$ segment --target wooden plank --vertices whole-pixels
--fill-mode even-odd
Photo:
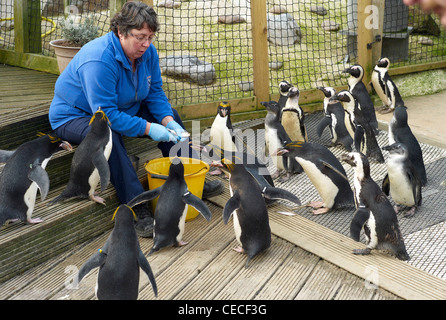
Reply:
[[[373,41],[373,30],[368,24],[370,17],[370,12],[365,9],[369,9],[372,3],[372,0],[363,0],[358,2],[357,7],[357,41],[358,63],[362,66],[364,70],[364,74],[363,81],[365,85],[369,88],[369,84],[371,80],[371,72],[373,71],[374,65],[372,59],[372,50],[367,48],[367,44],[372,43]]]

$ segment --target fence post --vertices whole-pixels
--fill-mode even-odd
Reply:
[[[376,8],[378,10],[377,15],[374,19],[378,19],[376,26],[376,29],[374,26],[373,31],[373,38],[374,40],[377,35],[381,36],[381,41],[373,43],[372,54],[372,60],[374,64],[380,57],[381,59],[382,49],[383,36],[384,16],[385,4],[385,0],[373,0],[373,4]]]
[[[110,0],[109,2],[110,18],[114,17],[115,14],[121,10],[123,5],[128,1],[125,0]]]
[[[41,53],[42,49],[41,38],[41,29],[40,0],[14,0],[14,31],[15,51],[22,53]]]
[[[269,100],[269,81],[268,48],[267,35],[266,0],[257,0],[255,1],[250,1],[251,13],[252,36],[253,54],[253,66],[254,88],[254,93],[256,100],[257,107],[260,107],[260,102]]]
[[[372,50],[367,46],[374,41],[373,34],[373,24],[372,26],[373,13],[372,0],[361,0],[357,2],[357,8],[358,12],[357,17],[358,21],[357,22],[357,40],[358,62],[364,69],[364,76],[363,81],[366,86],[368,86],[371,80],[371,73],[373,69],[374,65],[372,59]]]

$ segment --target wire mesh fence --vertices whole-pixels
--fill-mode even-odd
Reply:
[[[196,0],[186,1],[154,0],[154,4],[161,27],[156,43],[164,73],[163,77],[165,90],[173,105],[181,105],[208,102],[225,99],[235,99],[253,96],[253,79],[252,24],[258,17],[251,17],[250,0]],[[345,84],[345,78],[341,71],[348,65],[355,62],[357,51],[357,0],[266,0],[267,22],[269,65],[264,67],[269,69],[270,94],[278,93],[277,84],[285,78],[303,90],[313,89],[318,85],[340,86]],[[371,3],[385,2],[383,20],[379,22],[379,6],[373,4],[369,9],[367,22],[372,29],[383,23],[382,43],[382,55],[391,58],[392,67],[418,64],[446,60],[446,35],[435,14],[426,14],[417,7],[406,7],[401,0],[375,0]],[[41,19],[29,19],[29,30],[41,35],[41,48],[30,48],[30,52],[36,52],[46,56],[55,56],[48,42],[60,38],[59,20],[65,15],[72,14],[79,20],[88,15],[94,15],[102,35],[109,32],[110,13],[108,0],[71,0],[65,8],[63,0],[40,0]],[[1,19],[0,48],[14,50],[14,9],[13,0],[2,0],[0,4]],[[178,67],[173,70],[163,66],[173,64]]]

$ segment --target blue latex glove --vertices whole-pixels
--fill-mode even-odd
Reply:
[[[162,125],[155,123],[151,123],[149,133],[149,135],[153,140],[158,141],[168,142],[171,141],[176,143],[178,141],[176,137],[171,133],[167,130],[167,128]]]
[[[168,122],[166,126],[166,128],[173,130],[174,130],[177,135],[177,137],[176,137],[178,141],[183,141],[187,140],[187,138],[182,136],[182,132],[186,132],[184,128],[179,125],[176,121],[172,120],[173,121]]]

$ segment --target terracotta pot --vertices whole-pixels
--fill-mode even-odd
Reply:
[[[66,41],[62,39],[58,39],[60,40],[54,40],[50,42],[50,44],[54,49],[57,58],[58,66],[60,73],[64,72],[63,71],[75,55],[80,49],[80,47],[79,47],[66,46],[62,44]]]

